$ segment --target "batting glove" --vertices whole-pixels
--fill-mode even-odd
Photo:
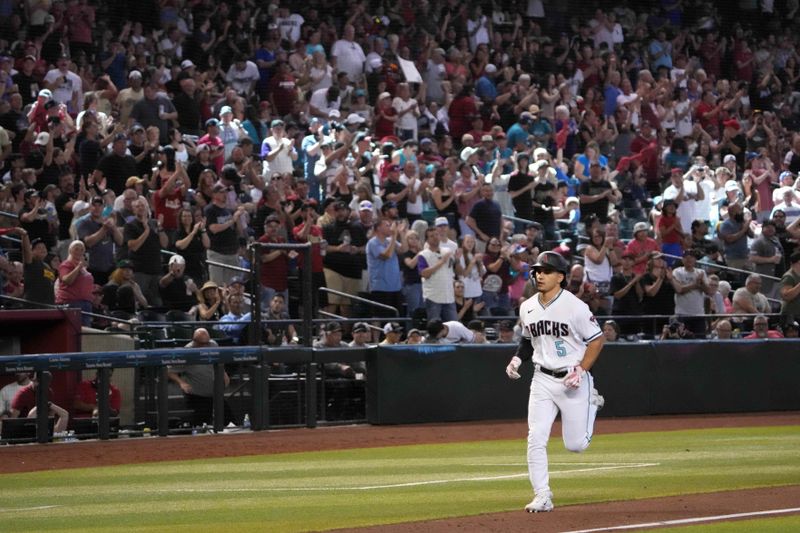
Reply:
[[[583,375],[586,371],[580,366],[574,366],[570,371],[564,379],[564,385],[568,388],[575,389],[579,388],[582,380]]]
[[[520,368],[522,362],[520,358],[516,356],[514,356],[506,368],[506,373],[509,378],[513,380],[519,379],[521,377],[518,372],[519,366]]]

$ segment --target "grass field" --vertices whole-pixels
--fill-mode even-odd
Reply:
[[[441,445],[422,445],[149,464],[0,475],[0,531],[188,531],[305,531],[518,510],[532,497],[525,462],[525,442],[504,440]],[[794,426],[601,435],[584,455],[566,453],[559,438],[550,442],[551,479],[556,505],[635,499],[682,494],[797,484],[800,479],[800,427]],[[757,524],[750,529],[777,531],[800,530],[800,517],[772,517],[762,521],[736,522]],[[733,531],[728,523],[685,528],[680,531]]]

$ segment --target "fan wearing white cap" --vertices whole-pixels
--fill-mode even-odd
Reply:
[[[159,292],[161,296],[163,304],[167,309],[188,312],[197,301],[195,295],[198,289],[194,281],[189,277],[185,275],[186,261],[184,257],[178,254],[171,255],[168,265],[168,272],[159,279]]]
[[[247,132],[243,128],[239,120],[235,118],[231,107],[227,105],[223,105],[220,109],[219,118],[219,135],[223,142],[224,148],[224,157],[227,161],[233,150],[237,145],[240,138],[247,136]]]
[[[656,240],[650,237],[648,233],[650,229],[648,222],[641,221],[635,224],[633,230],[634,237],[627,245],[624,254],[632,256],[633,262],[633,270],[635,274],[644,274],[647,269],[648,261],[652,256],[661,250]]]
[[[483,75],[477,80],[475,88],[475,93],[477,97],[486,102],[494,102],[497,96],[497,90],[494,81],[498,71],[496,66],[490,63],[485,66],[483,71]]]

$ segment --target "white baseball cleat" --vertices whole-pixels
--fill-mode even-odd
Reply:
[[[604,406],[605,401],[603,395],[602,397],[594,387],[591,391],[590,402],[591,404],[596,406],[598,411]]]
[[[532,502],[525,506],[525,510],[530,513],[549,512],[553,510],[554,506],[552,500],[552,492],[548,490],[540,492],[536,495]]]

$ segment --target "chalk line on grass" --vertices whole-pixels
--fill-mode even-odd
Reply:
[[[319,492],[376,490],[452,483],[490,481],[528,477],[528,472],[515,474],[431,480],[389,484],[360,486],[283,487],[266,487],[262,488],[248,487],[224,488],[215,489],[211,488],[187,488],[165,489],[150,489],[143,492],[175,493],[256,492]],[[551,472],[552,475],[592,472],[596,471],[635,468],[645,468],[659,465],[661,463],[631,463],[612,466],[602,466],[591,468],[574,469]]]
[[[645,523],[616,526],[570,531],[564,533],[594,533],[608,531],[616,531],[647,528],[651,528],[675,525],[681,525],[705,522],[774,515],[800,512],[800,506],[793,508],[789,508],[722,515],[689,518],[669,520]]]
[[[49,509],[61,507],[61,505],[43,505],[45,506],[40,506],[20,508],[10,508],[6,509],[0,508],[0,513],[13,512],[17,512],[32,511]]]

